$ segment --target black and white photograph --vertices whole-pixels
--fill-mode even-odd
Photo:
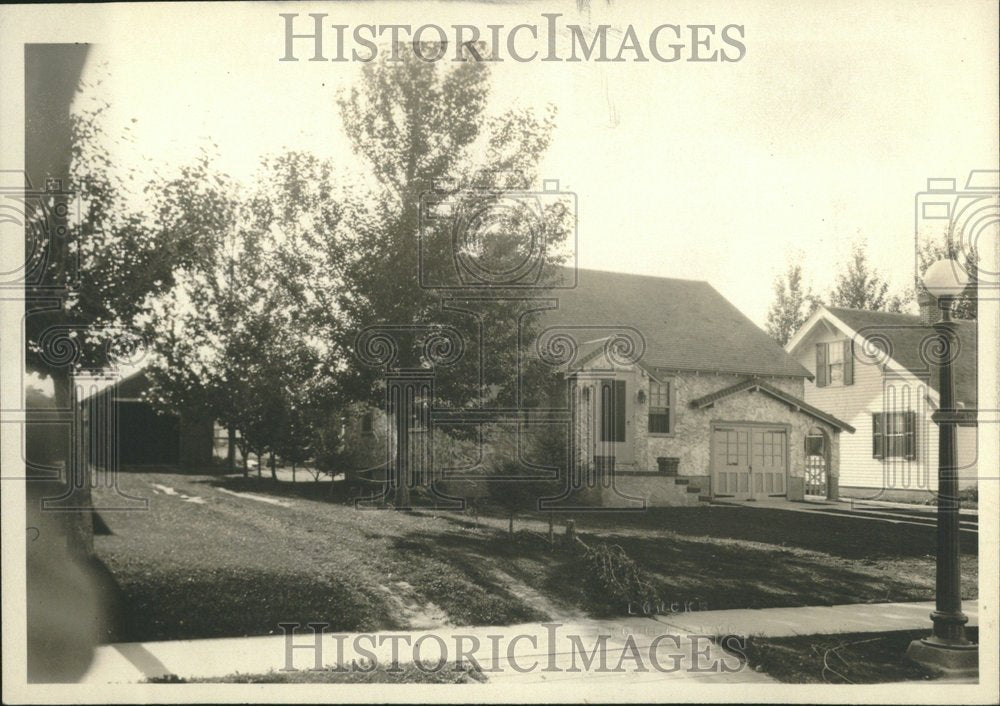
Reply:
[[[997,704],[1000,692],[1000,5],[994,0],[668,0],[356,0],[303,2],[0,4],[0,453],[2,463],[3,693],[4,703],[523,703],[568,702]]]

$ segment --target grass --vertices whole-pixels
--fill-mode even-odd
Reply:
[[[470,666],[457,669],[452,664],[434,672],[436,665],[424,665],[421,669],[412,664],[390,667],[378,665],[370,672],[322,670],[318,671],[309,670],[290,672],[273,670],[265,673],[248,674],[236,673],[220,677],[183,679],[177,678],[151,679],[148,683],[228,683],[251,684],[308,684],[317,683],[340,684],[381,683],[460,684],[486,682],[486,677],[480,671]]]
[[[906,651],[911,641],[928,636],[929,630],[923,630],[881,633],[859,633],[778,638],[748,637],[741,656],[752,669],[766,673],[782,682],[794,683],[868,684],[933,679],[934,675],[907,658]],[[968,627],[967,634],[972,641],[978,641],[978,629]]]
[[[120,474],[119,485],[125,492],[151,498],[149,511],[101,513],[110,534],[95,537],[96,551],[120,586],[123,605],[112,640],[156,640],[279,634],[278,622],[328,622],[332,631],[368,631],[458,625],[502,625],[587,615],[625,614],[629,606],[607,597],[580,554],[553,549],[545,539],[547,516],[518,518],[515,538],[507,537],[505,517],[484,517],[478,528],[463,514],[430,511],[408,512],[361,510],[273,482],[151,472]],[[601,543],[620,546],[652,583],[664,602],[690,602],[708,609],[778,607],[867,602],[931,600],[934,589],[934,528],[740,507],[703,507],[608,513],[573,513],[579,534],[591,547]],[[963,563],[965,598],[976,596],[975,543],[965,541]],[[248,491],[282,500],[282,507],[222,492],[220,484],[232,491]],[[98,503],[111,489],[95,488]],[[558,514],[559,532],[569,515]]]

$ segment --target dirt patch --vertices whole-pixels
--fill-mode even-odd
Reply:
[[[511,594],[537,612],[548,616],[549,621],[563,623],[587,618],[587,614],[580,609],[557,603],[547,596],[521,580],[498,568],[494,567],[491,571],[492,576],[495,581]]]
[[[432,601],[421,600],[414,587],[405,581],[396,581],[388,586],[383,585],[378,587],[381,592],[385,594],[386,600],[396,609],[400,625],[406,629],[431,629],[454,626],[446,612]]]
[[[286,501],[271,497],[249,493],[232,491],[226,488],[217,488],[221,492],[233,496],[279,506],[284,507],[291,507],[291,503]]]

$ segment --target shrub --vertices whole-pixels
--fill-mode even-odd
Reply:
[[[582,558],[589,588],[599,606],[613,613],[626,612],[630,606],[659,603],[660,598],[651,576],[629,557],[621,546],[602,543],[592,547],[585,547]]]

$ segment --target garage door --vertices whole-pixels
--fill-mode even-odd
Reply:
[[[787,435],[783,428],[731,425],[718,425],[713,430],[713,496],[746,499],[755,497],[782,496],[786,495]]]

